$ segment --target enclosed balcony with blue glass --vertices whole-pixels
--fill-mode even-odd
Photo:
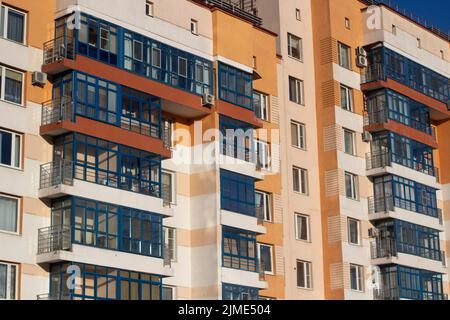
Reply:
[[[50,269],[50,290],[48,294],[38,296],[38,299],[47,300],[135,300],[133,301],[161,300],[163,287],[162,282],[162,277],[159,275],[100,266],[71,262],[53,264]],[[75,279],[72,282],[70,278]]]
[[[236,159],[251,163],[255,163],[255,147],[254,130],[253,126],[244,122],[228,117],[221,115],[219,119],[219,125],[221,142],[221,154]]]
[[[43,104],[42,125],[56,124],[60,121],[66,121],[76,122],[76,117],[83,117],[102,122],[133,132],[158,139],[162,139],[161,121],[162,123],[161,99],[157,97],[123,86],[113,82],[80,72],[75,71],[59,75],[53,80],[53,100]]]
[[[442,219],[441,215],[441,211],[437,206],[437,190],[431,187],[426,186],[415,181],[394,175],[386,175],[384,176],[375,177],[373,181],[374,187],[374,197],[369,199],[369,213],[371,214],[395,211],[395,208],[406,210],[438,219]]]
[[[257,252],[257,246],[256,233],[244,230],[223,226],[222,231],[222,267],[258,273],[259,271],[259,266]]]
[[[434,165],[433,148],[427,145],[392,132],[384,131],[375,133],[372,135],[373,139],[371,143],[371,152],[367,156],[367,170],[388,167],[394,163],[434,177],[438,177],[438,170]]]
[[[255,288],[237,285],[222,283],[222,300],[237,301],[244,301],[249,300],[253,301],[255,300],[259,300],[259,289]]]
[[[405,254],[412,255],[432,260],[442,262],[445,266],[445,253],[441,251],[440,242],[440,231],[423,226],[395,219],[389,219],[375,224],[377,235],[371,245],[371,255],[372,259],[376,259],[396,257],[400,254]]]
[[[253,96],[253,74],[240,70],[232,66],[219,62],[219,96],[221,100],[234,104],[249,110],[254,111]]]
[[[374,298],[377,300],[448,300],[448,295],[444,293],[443,284],[443,275],[439,273],[397,265],[388,265],[380,268],[378,288],[374,290]]]
[[[366,104],[365,119],[365,125],[375,125],[387,123],[389,121],[394,121],[425,133],[432,136],[432,130],[430,112],[429,108],[426,106],[394,91],[389,89],[385,89],[368,93],[365,99]]]
[[[384,81],[391,79],[411,88],[419,92],[447,104],[450,99],[450,79],[390,49],[383,46],[379,46],[368,51],[368,67],[363,75],[362,83],[367,83],[377,81]]]
[[[54,141],[54,162],[41,166],[41,172],[40,189],[44,189],[59,185],[73,185],[74,179],[144,195],[161,198],[161,156],[151,153],[77,133],[57,137]]]
[[[255,188],[255,180],[254,178],[229,171],[221,169],[220,172],[220,186],[221,190],[220,194],[221,200],[221,209],[224,210],[252,217],[256,217],[257,213],[256,207]]]
[[[78,54],[119,68],[158,82],[201,96],[214,93],[213,78],[213,63],[203,58],[170,46],[146,36],[87,14],[81,12],[79,21],[75,20],[79,24],[79,28],[68,28],[68,24],[73,23],[74,18],[70,16],[63,17],[55,21],[55,39],[44,44],[44,66],[66,59],[76,60]]]

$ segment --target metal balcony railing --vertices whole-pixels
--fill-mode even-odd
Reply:
[[[204,3],[208,5],[214,5],[219,7],[225,10],[233,13],[245,19],[250,21],[256,25],[262,25],[262,19],[258,15],[257,6],[256,4],[257,0],[195,0],[195,1]]]
[[[163,125],[162,133],[163,147],[167,149],[171,149],[172,147],[172,136],[171,127],[167,125]]]
[[[369,170],[380,168],[383,168],[391,166],[391,154],[388,150],[384,152],[377,153],[371,154],[373,153],[367,153],[366,156],[366,169]]]
[[[374,289],[373,296],[374,296],[374,300],[399,300],[400,298],[400,292],[399,288],[384,288],[382,289]]]
[[[66,58],[74,60],[75,54],[75,50],[74,39],[70,37],[66,37],[62,36],[49,41],[45,43],[44,42],[43,59],[44,65],[50,64],[56,62],[58,62]]]
[[[38,254],[44,254],[64,250],[71,250],[71,231],[69,226],[56,225],[58,226],[53,226],[39,229],[38,234]]]
[[[362,84],[368,83],[381,80],[385,80],[386,78],[384,68],[385,67],[381,64],[374,64],[369,66],[364,70],[364,71],[361,76],[361,80]]]
[[[258,269],[259,279],[260,281],[264,281],[266,280],[265,265],[265,261],[262,259],[261,258],[258,262]]]
[[[387,122],[388,120],[388,111],[384,107],[378,109],[374,111],[366,111],[364,114],[364,126],[374,125],[379,124],[383,124]]]
[[[55,124],[61,121],[70,120],[68,121],[73,121],[74,115],[74,105],[73,98],[69,97],[60,97],[62,98],[57,98],[46,102],[42,104],[42,108],[41,125]]]
[[[73,165],[73,161],[62,160],[57,161],[41,165],[40,170],[40,189],[44,189],[60,185],[73,185],[74,174]]]
[[[394,210],[394,205],[393,196],[391,195],[387,195],[383,197],[372,197],[368,198],[368,200],[369,214],[382,213],[386,213]]]
[[[163,205],[167,207],[170,207],[172,202],[172,186],[168,184],[161,184],[161,192],[163,201]]]
[[[375,241],[371,243],[371,259],[373,259],[388,258],[397,256],[397,251],[396,247],[395,240],[390,238],[385,238],[387,239],[383,239]]]
[[[442,209],[439,208],[437,209],[438,213],[439,224],[442,225],[444,224],[443,218],[443,214]]]
[[[265,225],[264,224],[265,216],[265,209],[263,205],[257,205],[255,209],[256,211],[257,224],[261,226]]]
[[[165,244],[163,248],[163,263],[164,267],[169,267],[170,269],[172,262],[172,258],[170,248],[168,244]]]

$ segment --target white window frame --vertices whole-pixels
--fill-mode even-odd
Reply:
[[[351,57],[351,50],[350,46],[340,42],[338,42],[338,58],[339,66],[340,66],[349,70],[353,69],[352,68]],[[344,51],[344,48],[347,53],[347,59],[345,62],[341,53]]]
[[[150,1],[146,1],[146,15],[150,17],[154,17],[154,3]]]
[[[11,272],[11,267],[14,266],[15,268],[15,284],[14,282],[15,292],[14,290],[15,295],[14,299],[17,300],[18,298],[18,288],[19,278],[18,280],[19,274],[19,266],[18,264],[8,263],[0,261],[0,265],[5,265],[7,269],[6,272],[7,276],[6,277],[6,290],[7,298],[5,299],[0,299],[0,301],[5,300],[10,300],[9,295],[11,288],[11,280],[10,276]]]
[[[262,191],[256,190],[255,193],[262,195],[263,200],[264,212],[264,221],[268,222],[272,222],[273,220],[271,203],[272,195],[269,193],[267,193]],[[269,217],[269,219],[266,218]]]
[[[0,3],[0,15],[1,13],[1,8],[4,8],[4,14],[5,12],[3,24],[3,29],[4,35],[0,34],[0,38],[2,38],[6,39],[15,43],[21,44],[26,46],[27,44],[27,25],[28,15],[27,13],[10,7],[4,4]],[[7,31],[8,21],[8,12],[11,11],[24,15],[24,24],[23,28],[24,32],[23,38],[23,42],[19,42],[7,38],[7,34],[8,30]]]
[[[133,49],[132,47],[133,53],[133,59],[138,61],[143,62],[144,58],[144,43],[140,41],[136,40],[133,40]],[[136,44],[139,43],[141,47],[141,53],[140,51],[141,58],[139,59],[136,58]]]
[[[11,147],[11,165],[4,164],[0,163],[0,167],[13,168],[11,169],[21,170],[22,168],[22,151],[23,139],[23,135],[9,130],[1,129],[0,127],[0,132],[5,132],[11,134],[12,134]],[[16,161],[15,155],[16,153],[16,147],[15,140],[16,142],[16,137],[19,137],[19,160],[19,166],[17,167],[14,165]]]
[[[358,176],[354,174],[349,172],[345,172],[344,175],[345,193],[347,198],[352,200],[356,200],[357,201],[359,196],[358,187]],[[352,195],[349,196],[347,193],[347,180],[346,178],[347,176],[352,178],[350,179],[351,185]]]
[[[348,243],[352,245],[359,246],[361,245],[361,221],[356,219],[352,218],[349,217],[347,221],[348,229]],[[352,222],[356,223],[357,239],[357,243],[353,243],[351,240],[351,222]]]
[[[292,175],[293,173],[293,182],[294,180],[294,171],[297,170],[298,172],[299,182],[298,180],[299,189],[301,190],[295,190],[295,184],[293,185],[293,189],[295,193],[303,195],[307,195],[309,194],[308,175],[308,170],[295,166],[294,165]],[[304,185],[306,190],[302,190],[302,182],[304,178]]]
[[[177,300],[176,297],[176,287],[167,285],[162,285],[162,288],[165,289],[170,289],[172,292],[172,300]]]
[[[13,199],[17,201],[16,220],[16,230],[14,231],[9,231],[0,229],[0,233],[10,234],[14,235],[18,235],[20,234],[21,214],[20,215],[21,209],[21,198],[0,193],[0,198],[4,198]]]
[[[291,134],[292,132],[292,126],[296,126],[296,131],[297,139],[299,143],[299,145],[295,145],[293,140],[291,136],[291,146],[305,151],[307,150],[306,135],[306,125],[302,123],[292,120],[291,121]]]
[[[291,76],[289,78],[289,91],[291,87],[291,80],[293,80],[295,85],[295,93],[296,97],[295,101],[294,101],[290,99],[290,101],[303,106],[305,105],[304,86],[304,81]]]
[[[295,222],[295,234],[296,240],[306,242],[311,242],[310,233],[310,216],[298,213],[295,213],[295,218],[294,216]],[[306,235],[307,239],[301,239],[300,234],[301,231],[299,230],[298,223],[299,219],[300,219],[303,218],[306,220]]]
[[[257,159],[256,160],[258,164],[259,162],[261,152],[257,152],[261,150],[262,150],[263,158],[262,156],[261,163],[261,168],[264,170],[270,170],[271,166],[270,165],[270,145],[268,142],[261,140],[257,140],[256,143],[256,155]]]
[[[364,292],[364,267],[360,265],[352,264],[350,264],[350,270],[349,268],[350,276],[350,289],[355,292]],[[356,282],[357,288],[352,288],[352,269],[353,267],[356,271],[355,276],[356,274]]]
[[[22,106],[24,105],[25,93],[25,73],[21,71],[0,65],[1,73],[0,77],[1,77],[0,98],[0,100],[13,105]],[[22,79],[21,98],[21,103],[19,104],[5,99],[6,81],[6,70],[8,70],[12,72],[18,73],[22,75]]]
[[[198,21],[194,19],[191,19],[190,24],[190,30],[193,35],[198,35]]]
[[[257,118],[258,118],[264,121],[270,121],[269,105],[268,100],[269,102],[269,96],[260,92],[254,91],[253,94],[259,96],[259,100],[261,104],[260,109],[260,114],[256,114]]]
[[[272,245],[260,243],[257,244],[258,251],[257,249],[258,259],[259,263],[261,260],[261,248],[262,246],[267,247],[270,249],[270,259],[271,267],[272,271],[264,271],[265,274],[273,275],[274,273],[274,261],[273,256],[274,250],[274,246]]]
[[[297,259],[296,262],[296,284],[297,288],[302,289],[306,289],[310,290],[313,289],[312,267],[312,263],[307,261]],[[299,286],[298,272],[299,264],[303,264],[305,266],[303,276],[305,280],[305,287]]]
[[[99,49],[105,51],[110,51],[111,47],[110,42],[110,31],[107,29],[100,26],[99,31],[99,39],[100,37]],[[102,46],[102,40],[107,40],[107,49],[103,49]],[[102,37],[102,31],[106,31],[107,37],[107,38]]]
[[[342,109],[350,112],[354,112],[354,104],[353,93],[353,89],[347,86],[341,84],[340,86],[340,90],[341,102],[340,100],[341,107]],[[346,107],[344,104],[344,100],[347,105]],[[342,93],[345,92],[344,94]]]
[[[169,244],[169,230],[172,230],[173,232],[173,241],[174,247],[172,251],[173,251],[173,255],[171,258],[172,263],[177,261],[177,256],[178,252],[177,247],[177,229],[172,227],[164,226],[164,244],[170,245]]]
[[[303,43],[302,38],[295,35],[291,33],[288,33],[288,56],[294,59],[299,61],[303,61]],[[298,41],[299,51],[299,57],[297,57],[293,56],[292,47],[291,45],[293,41]]]
[[[354,131],[347,129],[344,128],[343,130],[344,138],[344,152],[349,155],[354,156],[356,156],[357,152],[356,147],[356,134]],[[347,145],[346,139],[350,136],[351,138],[352,152],[348,152],[350,151],[346,149]]]
[[[152,47],[151,54],[153,55],[151,56],[152,62],[152,67],[160,69],[161,67],[161,49],[156,47]],[[154,54],[156,52],[158,52],[159,59],[157,60],[158,64],[155,63]]]

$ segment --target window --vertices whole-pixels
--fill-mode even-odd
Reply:
[[[223,239],[222,246],[223,244],[222,259],[223,267],[248,271],[253,272],[258,272],[257,267],[257,252],[256,233],[224,226],[223,227]]]
[[[229,102],[253,111],[253,75],[251,74],[233,67],[219,62],[219,96],[221,100]]]
[[[257,67],[257,57],[255,56],[253,56],[252,61],[252,65],[253,69],[256,69]]]
[[[417,47],[419,48],[423,47],[421,45],[421,39],[419,38],[417,38]]]
[[[291,143],[293,147],[299,148],[303,150],[306,150],[306,129],[305,125],[294,121],[292,121],[291,124]]]
[[[0,99],[13,103],[17,104],[22,105],[23,101],[23,89],[24,83],[23,79],[24,77],[23,73],[1,66],[0,67]]]
[[[262,265],[263,269],[265,273],[272,274],[274,273],[273,266],[273,246],[269,245],[262,244],[258,244],[258,248],[259,248],[258,252],[260,261],[259,261]]]
[[[17,283],[18,267],[17,265],[0,262],[0,300],[17,300]]]
[[[350,19],[349,18],[345,18],[345,20],[344,24],[346,29],[350,29],[351,25],[350,24]]]
[[[19,199],[17,198],[4,195],[0,194],[0,231],[4,231],[8,232],[17,233],[18,231],[19,209]]]
[[[350,88],[343,85],[341,85],[340,88],[341,101],[341,105],[342,109],[352,112],[353,112],[353,90]]]
[[[260,191],[256,191],[255,194],[256,209],[261,211],[262,212],[257,212],[257,216],[258,216],[258,214],[265,219],[263,220],[268,222],[272,221],[271,194]]]
[[[305,241],[310,241],[310,217],[306,215],[300,214],[295,214],[295,228],[296,240]]]
[[[297,8],[296,11],[296,19],[299,21],[301,21],[301,10]]]
[[[26,14],[15,9],[2,5],[0,7],[0,37],[6,38],[13,41],[20,43],[25,44],[25,40],[26,20]]]
[[[288,52],[289,56],[299,60],[303,60],[302,49],[302,39],[296,36],[289,33],[288,34]]]
[[[357,176],[353,174],[346,172],[345,175],[345,182],[346,194],[347,198],[355,200],[357,200],[358,196],[357,191]]]
[[[349,243],[352,244],[356,245],[360,245],[360,221],[350,218],[348,220],[348,233]]]
[[[169,255],[172,262],[177,260],[177,245],[176,228],[164,227],[165,247],[166,245],[169,251]]]
[[[0,130],[0,165],[2,165],[17,168],[21,168],[21,139],[22,139],[21,135],[8,131]]]
[[[397,33],[397,29],[396,25],[392,25],[392,32],[395,36]]]
[[[363,283],[364,279],[363,272],[363,266],[355,265],[351,264],[350,267],[350,272],[351,290],[361,292],[365,291],[364,290]]]
[[[259,298],[259,290],[256,288],[247,287],[229,284],[223,283],[222,286],[222,299],[225,300],[258,300]]]
[[[191,19],[190,25],[191,33],[195,35],[198,35],[198,21],[197,21],[193,19]]]
[[[168,205],[175,204],[175,176],[174,172],[162,171],[161,183],[162,193],[162,197],[165,205]]]
[[[297,260],[297,287],[300,288],[307,289],[311,289],[312,287],[312,276],[311,271],[312,273],[311,263],[309,262]]]
[[[253,101],[255,113],[256,117],[260,119],[265,121],[269,121],[269,112],[268,99],[268,95],[262,94],[264,93],[254,92],[253,95]]]
[[[290,101],[302,105],[304,105],[304,84],[302,80],[297,79],[293,77],[289,77],[289,89]]]
[[[346,45],[339,42],[338,45],[339,65],[347,69],[351,69],[351,58],[350,47],[349,47]]]
[[[175,289],[174,287],[164,286],[162,288],[162,300],[174,300],[174,293]]]
[[[187,60],[185,58],[179,57],[178,60],[178,72],[179,76],[187,78]]]
[[[443,50],[440,50],[440,53],[441,59],[445,59],[445,55]]]
[[[242,175],[222,169],[220,172],[221,196],[221,209],[246,215],[256,217],[255,204],[255,179],[251,177]]]
[[[356,147],[355,136],[356,138],[355,132],[354,132],[350,130],[344,129],[344,152],[350,155],[356,155]]]
[[[258,140],[256,143],[256,147],[257,163],[257,167],[265,170],[269,170],[270,168],[270,148],[268,143],[264,141]]]
[[[294,191],[300,193],[304,195],[308,195],[308,174],[307,170],[295,167],[293,169],[293,185]]]
[[[154,4],[151,2],[150,1],[146,1],[146,15],[150,17],[153,17],[154,15]]]

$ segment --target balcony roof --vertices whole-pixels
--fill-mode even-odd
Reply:
[[[191,0],[194,2],[204,5],[208,6],[210,8],[216,7],[220,8],[225,11],[248,21],[257,26],[262,26],[262,20],[259,16],[258,18],[256,0]]]

